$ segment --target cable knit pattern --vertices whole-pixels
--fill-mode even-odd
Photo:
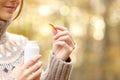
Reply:
[[[18,80],[13,78],[10,75],[14,67],[18,64],[19,64],[19,63],[21,59],[24,55],[24,48],[28,40],[24,37],[20,35],[17,35],[9,33],[6,32],[7,27],[10,23],[10,21],[4,21],[0,20],[0,80]],[[40,79],[41,80],[68,80],[69,78],[70,73],[71,69],[72,65],[71,67],[71,62],[65,62],[56,58],[55,55],[52,54],[50,57],[49,63],[47,64],[49,64],[47,68],[43,74],[42,72],[42,75]]]
[[[46,70],[42,75],[41,80],[69,80],[69,77],[72,66],[71,65],[71,61],[70,63],[62,61],[62,60],[56,58],[54,54],[51,54],[49,62],[49,64]]]

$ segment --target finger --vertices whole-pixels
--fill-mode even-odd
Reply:
[[[68,45],[74,49],[75,47],[73,40],[68,36],[63,36],[59,38],[58,37],[57,41],[63,41],[68,44]]]
[[[56,35],[57,33],[57,29],[52,28],[54,29],[52,29],[53,35]]]
[[[50,25],[52,29],[53,35],[56,35],[57,34],[57,30],[55,26],[52,24],[48,24]]]
[[[34,72],[39,69],[42,65],[42,62],[39,62],[37,63],[28,69],[30,73],[31,72]]]
[[[38,70],[30,75],[27,80],[34,80],[38,79],[39,80],[41,76],[42,72],[42,68],[41,66]]]
[[[24,76],[28,76],[37,71],[42,65],[42,64],[43,63],[39,62],[37,63],[26,70],[24,72]]]
[[[61,46],[59,47],[64,48],[67,53],[68,53],[72,52],[73,48],[69,46],[66,42],[62,41],[57,41],[56,43],[55,41],[55,46]]]
[[[69,42],[68,44],[71,44],[72,43],[72,46],[74,46],[75,45],[75,42],[73,41],[72,37],[68,31],[62,31],[62,32],[58,32],[57,35],[54,37],[54,40],[62,39],[61,37],[63,37],[66,36],[66,38],[64,40],[66,39],[67,42]],[[69,39],[67,40],[67,39]]]
[[[54,40],[55,40],[62,36],[69,36],[73,43],[75,44],[75,43],[72,38],[72,37],[68,31],[61,31],[63,32],[58,32],[56,36],[54,36]]]
[[[41,56],[42,55],[38,55],[36,56],[31,59],[26,63],[25,62],[24,69],[28,68],[33,65],[37,62],[38,62]]]
[[[58,30],[62,31],[66,31],[68,29],[66,27],[55,25],[55,28]]]
[[[63,32],[58,32],[54,37],[54,39],[56,39],[62,36],[69,35],[68,31],[61,31]]]

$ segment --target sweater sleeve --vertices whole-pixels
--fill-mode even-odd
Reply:
[[[70,72],[71,72],[72,64],[71,62],[66,62],[56,58],[56,57],[53,53],[50,57],[50,60],[46,70],[43,74],[42,72],[41,79],[39,80],[69,80]]]

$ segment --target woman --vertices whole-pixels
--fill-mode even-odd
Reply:
[[[69,56],[73,50],[75,45],[72,39],[72,38],[66,28],[58,26],[55,26],[58,31],[57,31],[53,29],[53,48],[52,52],[53,52],[50,57],[49,66],[48,64],[47,68],[45,72],[42,72],[42,65],[40,61],[39,63],[40,55],[36,56],[28,61],[27,63],[24,63],[24,59],[22,59],[24,52],[24,46],[26,45],[27,39],[24,37],[20,35],[13,34],[6,32],[6,30],[9,24],[12,22],[13,18],[13,14],[19,5],[20,5],[20,9],[17,16],[14,19],[20,14],[22,8],[23,2],[23,0],[0,0],[0,80],[68,80],[69,78],[70,73],[71,69],[71,62]]]

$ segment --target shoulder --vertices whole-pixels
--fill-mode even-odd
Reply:
[[[28,40],[25,36],[17,34],[9,33],[5,34],[7,35],[7,43],[6,41],[5,46],[8,45],[11,47],[12,50],[12,47],[16,47],[18,51],[19,50],[23,50],[25,46],[26,45]]]
[[[23,39],[27,40],[27,37],[23,36],[24,35],[10,33],[7,32],[8,39],[9,38],[19,39]]]
[[[13,42],[18,42],[25,45],[28,40],[25,36],[19,34],[7,33],[8,41]]]
[[[2,44],[0,44],[0,54],[1,52],[0,57],[1,55],[0,61],[1,65],[3,63],[11,63],[15,61],[20,57],[22,56],[20,55],[23,55],[24,48],[27,43],[28,39],[25,37],[21,35],[9,33],[6,33],[6,41]]]

